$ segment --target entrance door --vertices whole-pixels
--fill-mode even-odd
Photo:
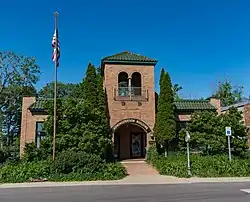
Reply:
[[[143,156],[143,148],[142,133],[131,133],[131,158],[139,158]]]

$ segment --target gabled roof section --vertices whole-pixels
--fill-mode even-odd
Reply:
[[[30,111],[33,112],[42,112],[46,110],[45,108],[45,104],[49,101],[51,101],[52,103],[53,99],[43,98],[38,98],[35,103],[32,104],[29,108]]]
[[[205,100],[183,100],[179,101],[175,101],[174,104],[176,108],[176,111],[187,111],[204,110],[213,110],[215,111],[216,109],[209,101]]]
[[[102,60],[102,64],[105,63],[127,63],[132,64],[130,63],[137,64],[147,64],[156,65],[157,61],[157,60],[150,58],[149,57],[138,54],[137,54],[130,52],[126,51],[117,54],[105,57]]]
[[[29,108],[30,111],[33,112],[46,112],[46,104],[49,102],[53,103],[54,99],[50,98],[37,98],[36,102],[32,104]],[[68,98],[57,98],[57,100],[65,100]],[[77,99],[78,103],[83,101],[83,99]]]

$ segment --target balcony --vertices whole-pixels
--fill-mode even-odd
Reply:
[[[114,89],[114,99],[117,101],[147,101],[148,99],[148,91],[147,89],[143,89],[140,87],[119,87],[118,89]]]

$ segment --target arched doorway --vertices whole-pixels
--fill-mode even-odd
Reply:
[[[146,153],[147,139],[147,135],[150,131],[150,128],[143,122],[137,119],[126,119],[119,122],[113,127],[114,137],[114,153],[116,154],[117,158],[121,160],[128,159],[145,158]]]

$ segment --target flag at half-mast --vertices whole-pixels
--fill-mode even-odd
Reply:
[[[60,50],[60,46],[58,34],[58,30],[56,27],[54,35],[53,34],[52,45],[53,50],[52,59],[56,64],[57,68],[59,66]]]

